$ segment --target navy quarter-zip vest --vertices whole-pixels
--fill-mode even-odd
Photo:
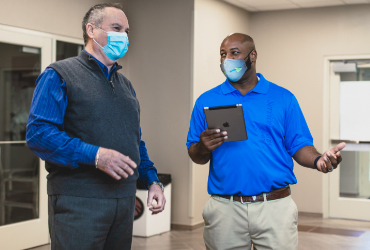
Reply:
[[[140,107],[132,86],[129,80],[118,72],[112,72],[109,81],[106,77],[97,62],[83,50],[79,56],[52,63],[49,67],[54,69],[66,83],[67,95],[68,102],[64,119],[64,130],[71,138],[78,138],[87,143],[106,148],[115,150],[129,157],[139,166],[140,162],[140,154],[139,150],[140,140]],[[91,165],[79,164],[78,168],[63,167],[46,161],[46,168],[49,173],[47,177],[48,181],[48,194],[61,194],[82,197],[105,198],[120,198],[135,195],[136,189],[136,181],[138,177],[138,172],[135,168],[134,175],[118,181]],[[117,66],[117,70],[122,67]]]

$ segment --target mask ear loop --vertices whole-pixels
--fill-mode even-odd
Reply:
[[[101,48],[103,48],[100,44],[96,42],[96,41],[93,37],[93,41]],[[94,27],[108,34],[107,32],[98,27],[94,25]]]
[[[254,52],[252,51],[256,49],[252,49],[248,54],[248,56],[244,58],[244,62],[246,58],[249,58],[247,61],[247,62],[245,62],[246,67],[247,67],[247,71],[251,69],[252,63],[250,59],[250,57],[251,52]],[[250,64],[249,62],[247,66],[247,63],[249,60]]]

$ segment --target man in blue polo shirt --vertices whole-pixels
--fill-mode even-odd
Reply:
[[[203,216],[205,222],[204,239],[207,249],[251,249],[251,244],[256,249],[298,249],[297,219],[298,213],[296,205],[291,198],[289,185],[298,183],[293,172],[293,158],[300,165],[326,173],[333,171],[342,159],[339,151],[345,147],[345,143],[340,144],[321,155],[313,146],[313,140],[297,100],[291,92],[266,80],[262,74],[256,72],[257,52],[252,38],[244,34],[234,33],[225,38],[220,47],[221,68],[227,79],[224,83],[202,94],[197,100],[193,109],[187,141],[188,154],[195,163],[204,164],[210,161],[208,184],[208,191],[211,196],[204,209]],[[242,141],[227,142],[227,132],[216,129],[208,129],[203,107],[242,104],[248,136],[248,140]]]

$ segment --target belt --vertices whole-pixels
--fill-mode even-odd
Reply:
[[[290,195],[291,193],[290,187],[288,186],[283,188],[274,190],[268,193],[266,193],[266,197],[267,201],[279,199],[284,198]],[[243,204],[257,202],[264,201],[264,198],[263,193],[255,196],[242,196],[234,195],[232,200],[240,202]],[[231,195],[215,195],[226,199],[230,199],[231,197]]]

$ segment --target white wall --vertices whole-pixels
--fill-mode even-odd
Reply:
[[[202,213],[204,205],[208,199],[207,188],[208,166],[199,166],[192,163],[188,156],[185,143],[192,109],[196,98],[205,91],[224,82],[224,77],[220,70],[219,46],[224,38],[232,32],[248,33],[248,12],[223,2],[210,0],[180,1],[163,0],[159,1],[141,0],[143,1],[128,2],[126,6],[130,27],[130,46],[128,54],[128,74],[136,90],[142,108],[141,121],[143,132],[143,138],[147,144],[149,154],[159,172],[171,174],[173,178],[172,213],[172,223],[179,225],[196,225],[203,222]]]
[[[13,0],[11,1],[2,1],[0,11],[0,24],[18,27],[55,34],[68,36],[78,38],[82,38],[82,29],[81,25],[83,17],[90,7],[101,2],[107,2],[109,1],[93,0],[80,0],[76,1],[70,0],[65,0],[61,1],[57,0]]]
[[[249,33],[249,13],[242,9],[221,1],[207,0],[195,0],[194,22],[193,67],[193,85],[191,109],[199,96],[204,92],[220,84],[226,80],[220,69],[220,47],[221,43],[226,36],[232,33]],[[192,201],[193,205],[192,216],[192,225],[203,223],[202,214],[203,208],[209,197],[207,190],[207,184],[209,168],[209,163],[202,166],[191,162],[192,178]]]
[[[127,1],[125,7],[130,27],[129,39],[131,43],[127,54],[128,62],[129,77],[136,91],[141,107],[141,123],[144,141],[146,142],[149,155],[160,173],[168,173],[172,175],[172,224],[191,225],[189,214],[190,207],[189,200],[189,160],[186,148],[186,137],[190,115],[191,59],[192,29],[192,13],[194,4],[192,0],[173,1],[169,0],[141,0],[139,1]]]
[[[296,95],[307,121],[314,139],[314,144],[322,153],[323,149],[323,120],[324,56],[339,55],[370,54],[370,5],[348,5],[346,6],[291,10],[250,13],[250,34],[255,40],[258,53],[257,71],[262,73],[269,80],[288,89]],[[292,195],[298,206],[299,211],[319,213],[323,213],[323,205],[322,201],[323,191],[322,173],[296,165],[294,170],[299,183],[293,187]]]

